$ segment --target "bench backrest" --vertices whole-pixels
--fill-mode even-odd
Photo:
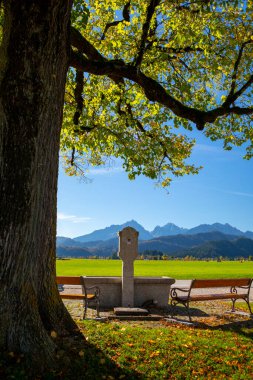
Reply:
[[[252,279],[246,278],[244,279],[241,278],[237,279],[207,279],[209,280],[196,279],[192,281],[191,288],[203,288],[222,287],[244,286],[249,287],[251,284]]]
[[[83,285],[81,281],[81,280],[80,276],[57,276],[56,279],[57,284],[58,284],[65,285],[63,284],[70,285]]]

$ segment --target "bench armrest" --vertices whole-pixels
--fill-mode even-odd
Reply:
[[[93,286],[89,287],[83,286],[84,287],[85,295],[89,292],[88,291],[92,290],[93,292],[96,296],[97,297],[101,296],[100,295],[100,288],[97,286]]]
[[[190,288],[185,288],[177,287],[173,287],[172,286],[171,291],[174,290],[178,290],[184,292],[189,292],[190,290]]]
[[[186,294],[189,296],[191,288],[187,288],[173,287],[172,289],[171,287],[171,291],[170,294],[172,299],[175,298],[177,298],[179,296],[178,292],[188,293]]]
[[[240,285],[231,286],[230,291],[232,293],[236,294],[238,293],[238,289],[243,289],[247,290],[248,295],[248,297],[250,292],[251,286],[251,284],[247,285],[242,286],[244,285],[238,286]]]

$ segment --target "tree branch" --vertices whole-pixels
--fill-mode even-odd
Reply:
[[[239,115],[249,115],[253,114],[253,107],[245,108],[246,107],[241,107],[233,106],[235,107],[231,107],[230,110],[231,113]]]
[[[251,75],[248,81],[236,92],[224,101],[224,106],[230,105],[236,101],[253,83],[253,75]]]
[[[244,49],[247,44],[252,43],[252,40],[248,40],[242,44],[239,50],[238,56],[235,62],[233,71],[232,78],[231,88],[229,93],[225,102],[227,104],[232,104],[236,99],[234,98],[235,92],[236,83],[239,66],[241,61]],[[239,95],[240,97],[240,94]]]
[[[160,1],[161,0],[150,0],[150,2],[147,8],[146,19],[143,25],[139,51],[137,56],[134,61],[134,65],[137,67],[140,66],[142,61],[145,50],[145,46],[147,39],[150,27],[150,24],[155,11],[155,8],[159,5]]]
[[[233,113],[242,114],[244,109],[239,107],[230,108],[226,104],[209,111],[202,111],[185,105],[168,93],[164,87],[152,78],[148,77],[137,68],[131,65],[127,64],[120,60],[109,60],[105,62],[91,61],[79,54],[72,51],[71,58],[71,65],[76,68],[92,74],[102,76],[102,75],[113,76],[120,79],[126,78],[140,85],[142,88],[147,98],[151,101],[157,102],[168,108],[176,115],[189,120],[193,122],[199,130],[203,130],[206,123],[213,123],[219,117]],[[253,81],[253,75],[248,82],[239,90],[241,93],[247,89]],[[250,107],[248,113],[252,113],[252,109]]]
[[[125,22],[130,22],[130,7],[131,1],[130,1],[124,6],[122,14],[123,18],[122,20],[114,21],[110,23],[107,23],[105,29],[101,38],[101,40],[104,40],[105,38],[106,33],[110,27],[115,26],[122,22],[127,21]]]
[[[75,148],[73,145],[72,149],[70,163],[71,166],[74,166],[75,162]]]
[[[107,62],[108,60],[101,54],[99,52],[80,32],[73,27],[71,27],[70,37],[71,45],[77,49],[78,49],[78,52],[83,53],[88,59],[100,62]],[[111,79],[117,84],[121,84],[125,81],[121,78],[116,77],[112,74],[113,75],[108,75],[110,79]]]
[[[128,102],[127,105],[127,112],[121,110],[120,105],[120,103],[119,102],[118,108],[119,114],[121,114],[130,115],[131,119],[135,122],[137,127],[139,131],[147,136],[152,140],[154,139],[154,136],[152,133],[146,130],[145,129],[140,121],[136,118],[135,118],[133,114],[131,105]],[[165,143],[156,137],[155,138],[156,139],[163,150],[163,161],[166,157],[171,163],[171,159],[168,154],[167,151]]]
[[[160,51],[164,52],[168,54],[181,54],[195,52],[203,52],[203,49],[201,48],[189,46],[176,48],[170,47],[156,46],[156,48]]]
[[[83,99],[82,95],[84,84],[84,80],[83,71],[81,71],[77,70],[76,75],[76,85],[74,90],[74,94],[76,105],[76,111],[73,118],[74,125],[78,125],[79,123],[79,119],[82,113],[83,107]]]
[[[169,54],[168,55],[168,60],[177,59],[178,59],[177,54],[181,55],[185,53],[188,53],[203,52],[203,49],[201,48],[189,46],[176,48],[170,47],[166,47],[158,45],[154,48],[163,53]],[[145,52],[146,51],[152,48],[154,43],[154,42],[158,42],[160,41],[156,39],[156,40],[149,41],[145,48]],[[186,64],[187,68],[188,70],[189,68]],[[183,64],[185,65],[184,61]],[[172,55],[173,53],[173,57]]]
[[[80,52],[86,55],[88,59],[99,61],[104,61],[106,60],[90,42],[76,29],[72,26],[71,25],[70,32],[70,41],[72,46],[76,48]]]

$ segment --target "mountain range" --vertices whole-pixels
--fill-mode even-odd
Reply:
[[[211,224],[202,224],[198,226],[194,227],[190,229],[179,227],[172,223],[168,223],[163,226],[156,226],[153,231],[147,231],[144,227],[134,220],[132,220],[120,225],[112,225],[103,229],[97,230],[89,234],[83,235],[72,239],[64,237],[57,237],[57,242],[62,243],[73,241],[72,242],[82,243],[96,241],[101,241],[109,240],[113,238],[117,237],[117,233],[124,228],[128,226],[135,228],[139,233],[139,240],[150,240],[150,239],[162,236],[172,236],[181,234],[186,235],[191,235],[201,233],[212,232],[216,231],[224,234],[238,236],[242,236],[253,239],[253,232],[249,231],[245,232],[245,233],[227,223],[225,224],[217,223]]]
[[[253,254],[253,232],[249,231],[243,232],[236,228],[228,224],[215,223],[211,225],[207,224],[203,224],[190,229],[183,228],[179,227],[172,223],[168,223],[162,227],[160,226],[155,227],[153,231],[148,231],[136,221],[132,220],[120,225],[114,225],[72,239],[65,237],[57,237],[57,255],[60,257],[81,257],[100,256],[107,257],[118,251],[118,238],[117,233],[128,225],[134,228],[139,232],[139,253],[151,252],[158,252],[179,257],[189,256],[202,257],[247,257]]]

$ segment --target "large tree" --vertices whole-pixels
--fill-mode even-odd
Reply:
[[[246,157],[251,158],[253,134],[252,124],[253,54],[252,1],[212,1],[108,0],[29,0],[23,1],[1,0],[0,123],[0,351],[22,352],[35,363],[39,360],[42,366],[52,362],[55,348],[50,332],[54,331],[58,336],[75,331],[75,326],[59,297],[55,280],[56,195],[60,139],[67,162],[67,171],[76,172],[82,163],[101,164],[110,156],[121,157],[131,179],[141,173],[153,178],[159,178],[164,186],[168,185],[172,176],[194,173],[199,170],[185,161],[189,156],[194,142],[183,134],[183,128],[203,130],[212,139],[223,139],[225,149],[248,142]]]

